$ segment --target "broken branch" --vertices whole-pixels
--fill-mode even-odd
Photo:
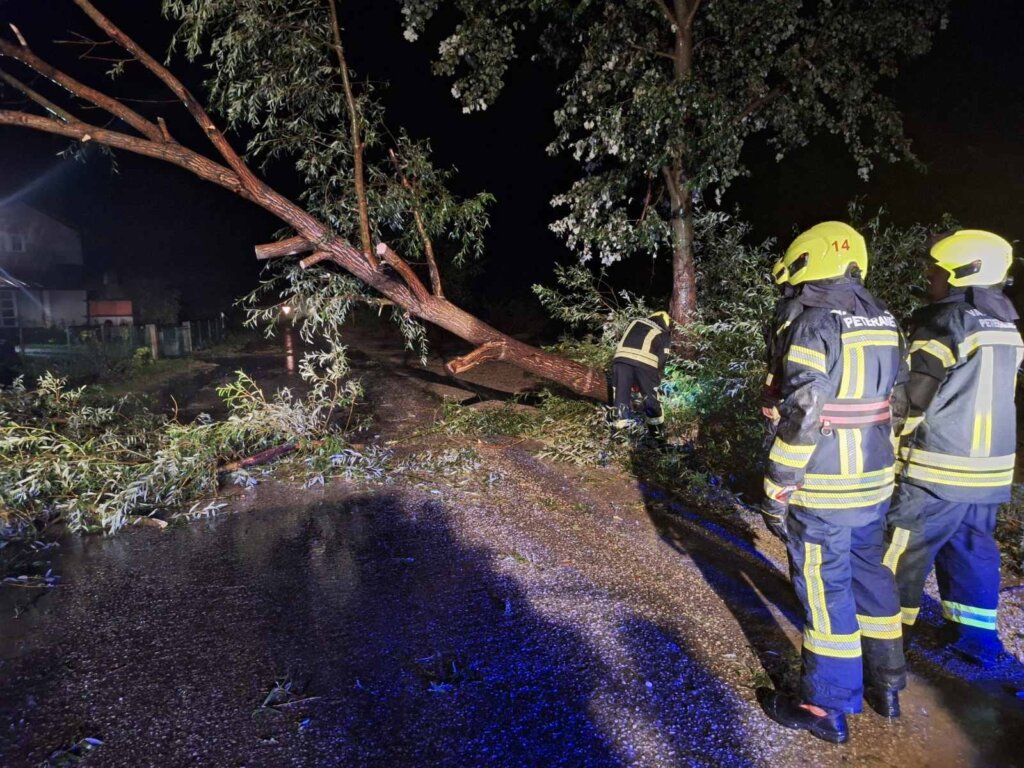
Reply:
[[[455,358],[447,363],[445,367],[451,374],[457,376],[470,369],[485,362],[505,359],[508,349],[507,345],[504,341],[494,340],[485,343],[464,356]]]

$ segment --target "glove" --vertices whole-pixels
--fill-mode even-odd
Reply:
[[[789,498],[800,486],[792,485],[779,487],[774,494],[766,496],[761,505],[761,514],[766,526],[772,534],[785,543],[788,538],[787,520],[789,511]]]

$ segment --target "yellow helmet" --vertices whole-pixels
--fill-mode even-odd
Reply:
[[[782,285],[789,282],[789,275],[783,257],[780,257],[773,265],[771,269],[772,277],[776,285]]]
[[[1008,241],[993,233],[980,230],[960,230],[942,238],[931,247],[929,254],[932,260],[949,274],[948,283],[954,287],[997,285],[1005,281],[1012,262],[1012,246]]]
[[[664,311],[658,311],[649,315],[649,319],[661,321],[664,325],[667,328],[671,326],[671,318],[668,312]]]
[[[797,236],[780,260],[789,283],[794,286],[807,282],[845,276],[851,264],[855,264],[859,269],[862,278],[866,277],[868,270],[868,256],[865,240],[852,226],[841,222],[829,221],[817,225]],[[777,282],[782,282],[776,277]]]

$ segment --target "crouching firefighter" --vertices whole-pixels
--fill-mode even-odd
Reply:
[[[782,260],[802,310],[780,337],[780,421],[769,453],[763,512],[767,526],[787,544],[793,586],[804,608],[801,688],[797,696],[774,690],[761,700],[767,715],[787,728],[807,730],[819,738],[838,744],[848,740],[845,714],[861,712],[863,698],[883,716],[898,716],[898,691],[905,686],[899,603],[892,573],[883,565],[885,516],[893,486],[894,464],[890,396],[906,372],[903,340],[893,316],[861,284],[869,262],[864,239],[850,225],[827,221],[797,236]]]
[[[894,570],[901,598],[903,622],[911,626],[918,616],[925,579],[934,564],[952,652],[964,659],[984,667],[1009,661],[998,636],[996,624],[1000,574],[999,552],[993,537],[998,505],[1010,500],[1015,463],[1016,439],[1015,382],[1024,347],[1016,326],[1017,312],[1002,291],[1012,259],[1012,246],[1002,238],[986,231],[962,230],[939,239],[929,250],[928,297],[932,301],[911,318],[910,379],[907,392],[911,406],[900,453],[899,486],[888,517],[889,526],[886,565]]]
[[[613,429],[623,429],[631,425],[631,396],[633,385],[637,387],[643,399],[643,406],[646,423],[651,436],[660,442],[664,440],[664,415],[657,393],[671,339],[669,330],[671,321],[667,312],[659,311],[644,319],[638,319],[631,322],[621,339],[614,354],[612,368],[612,381]]]

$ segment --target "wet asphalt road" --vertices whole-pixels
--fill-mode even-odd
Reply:
[[[0,694],[0,753],[4,767],[37,766],[55,750],[91,736],[105,742],[87,761],[102,766],[337,766],[404,765],[598,766],[630,763],[644,740],[674,740],[671,725],[652,738],[661,711],[625,692],[604,692],[604,712],[596,711],[595,675],[618,676],[603,667],[573,627],[538,613],[512,580],[494,569],[494,555],[460,543],[441,504],[430,501],[410,502],[385,493],[321,502],[305,508],[264,502],[261,509],[169,531],[133,530],[116,538],[69,542],[55,563],[63,572],[63,585],[39,598],[14,621],[5,603]],[[713,696],[719,683],[686,659],[681,648],[655,628],[639,621],[619,627],[625,647],[642,663],[674,658],[673,682],[695,695]],[[710,755],[691,752],[685,765],[750,765],[741,740],[731,747],[727,736],[735,727],[728,700],[708,701],[701,718],[713,736],[704,743]],[[256,711],[275,681],[296,682],[307,701],[272,712]],[[585,611],[591,587],[554,576],[546,587],[557,600],[573,599]],[[625,715],[638,731],[636,744],[610,739],[600,720]],[[685,752],[691,736],[677,738]]]

